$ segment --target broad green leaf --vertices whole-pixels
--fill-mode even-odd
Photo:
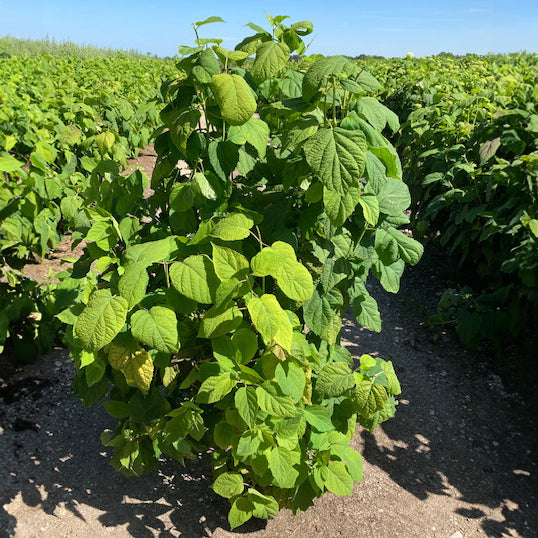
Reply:
[[[12,172],[21,168],[24,163],[19,161],[10,155],[8,154],[0,155],[0,172]]]
[[[373,93],[377,91],[381,88],[381,85],[373,75],[367,71],[362,69],[356,79],[357,83],[368,93]]]
[[[215,338],[231,332],[239,326],[243,320],[243,317],[241,312],[237,306],[234,305],[224,311],[215,307],[210,308],[205,314],[201,321],[198,333],[198,338]]]
[[[297,146],[315,134],[318,130],[320,126],[318,119],[312,116],[305,117],[307,118],[302,117],[290,123],[284,127],[283,138],[283,147],[285,148]]]
[[[353,480],[357,482],[361,482],[363,477],[363,471],[362,458],[360,454],[356,451],[350,447],[343,447],[338,445],[331,448],[331,452],[335,453],[337,455],[345,462],[348,472],[351,476]]]
[[[269,519],[273,517],[278,513],[279,509],[278,503],[274,497],[261,494],[256,490],[252,488],[248,488],[248,496],[254,506],[253,515],[256,517],[264,519]]]
[[[318,431],[321,432],[326,432],[331,431],[335,428],[331,420],[331,414],[329,409],[325,407],[317,405],[310,406],[306,406],[304,412],[306,421]]]
[[[385,290],[391,293],[397,293],[399,290],[400,280],[405,268],[405,263],[401,258],[390,265],[386,265],[379,261],[375,261],[373,265],[373,273],[379,280]]]
[[[232,61],[239,62],[244,59],[250,55],[245,51],[235,50],[231,51],[224,48],[219,45],[212,47],[215,52],[223,64],[228,60]]]
[[[287,449],[282,447],[276,447],[271,450],[268,458],[270,471],[273,476],[273,481],[276,486],[282,488],[293,488],[298,477],[299,473],[293,466],[299,462],[299,458],[297,453],[293,453]]]
[[[230,510],[228,515],[228,519],[230,526],[232,530],[242,525],[252,517],[253,515],[254,506],[250,500],[250,499],[243,497],[238,497],[233,503]]]
[[[208,84],[212,81],[212,76],[218,74],[220,66],[218,61],[210,48],[203,50],[198,57],[195,64],[192,69],[192,74],[196,79],[199,82],[203,84]]]
[[[207,404],[215,403],[223,398],[236,386],[237,382],[230,372],[225,372],[225,373],[207,378],[200,387],[196,400],[197,402]]]
[[[289,352],[291,348],[292,334],[293,330],[289,318],[280,305],[274,295],[268,294],[264,294],[261,298],[253,297],[247,304],[247,308],[256,330],[260,333],[266,344],[276,343]]]
[[[394,370],[393,365],[391,361],[387,361],[381,360],[380,364],[387,377],[387,391],[392,395],[397,395],[401,393],[401,389],[399,381]]]
[[[381,132],[387,124],[394,133],[399,129],[399,120],[397,115],[392,111],[373,97],[362,97],[355,102],[354,108],[358,113],[363,115],[366,119],[377,131]]]
[[[254,221],[245,215],[240,213],[231,213],[216,224],[211,232],[211,236],[226,241],[232,241],[244,239],[250,235],[250,230],[254,225]]]
[[[174,353],[178,351],[179,347],[176,313],[171,309],[163,306],[155,306],[148,310],[139,310],[132,315],[131,320],[131,331],[135,339],[145,344],[152,349],[155,349],[164,353]]]
[[[211,184],[211,183],[208,179],[208,175],[204,174],[200,172],[196,172],[193,177],[193,185],[202,196],[208,200],[216,200],[218,196],[216,186]]]
[[[374,226],[376,225],[379,218],[379,213],[380,213],[378,200],[375,195],[370,193],[363,193],[359,199],[359,204],[361,205],[366,222]]]
[[[244,460],[253,455],[257,452],[260,446],[261,439],[257,432],[247,431],[240,436],[237,444],[236,455],[239,459]]]
[[[396,403],[393,397],[389,396],[383,407],[372,415],[367,418],[359,416],[359,421],[363,427],[367,428],[369,431],[373,432],[377,427],[381,423],[385,421],[394,416],[396,409]]]
[[[95,141],[98,147],[101,154],[104,155],[114,146],[115,142],[115,137],[114,133],[110,132],[104,132],[95,136]]]
[[[105,372],[106,368],[106,363],[102,359],[98,358],[90,363],[84,370],[87,385],[92,386],[99,382],[102,378]]]
[[[342,225],[354,212],[356,205],[360,202],[361,196],[361,190],[355,187],[349,187],[345,192],[337,191],[324,187],[323,190],[323,199],[326,212],[333,226],[338,227]]]
[[[222,280],[226,280],[234,277],[243,278],[249,270],[249,264],[247,260],[243,255],[232,249],[214,244],[212,245],[213,255],[213,263],[216,275]]]
[[[481,144],[479,150],[480,162],[481,167],[490,160],[494,156],[501,145],[501,139],[498,137],[488,141]]]
[[[147,262],[135,262],[135,263],[128,265],[124,273],[121,277],[118,284],[119,295],[128,301],[128,308],[131,309],[135,306],[145,297],[147,287],[149,283],[149,277],[147,271]]]
[[[305,322],[309,329],[313,331],[316,334],[321,336],[326,330],[330,324],[335,314],[335,312],[328,299],[327,294],[322,294],[316,289],[313,294],[311,299],[304,304],[303,309]]]
[[[421,243],[409,237],[402,232],[393,228],[388,228],[388,232],[397,244],[399,254],[403,260],[411,265],[415,265],[421,259],[424,249]]]
[[[224,23],[226,21],[221,18],[222,17],[216,16],[213,16],[209,17],[204,20],[196,22],[195,23],[196,26],[199,27],[207,24],[220,22]]]
[[[246,364],[252,360],[258,350],[258,339],[255,333],[251,330],[247,328],[243,328],[236,331],[232,336],[232,341],[241,354],[241,363]]]
[[[359,71],[359,67],[349,59],[342,56],[332,56],[319,59],[313,63],[306,73],[303,81],[302,90],[303,96],[306,101],[310,101],[320,89],[326,78],[333,75],[337,76],[342,74],[348,77],[354,75]]]
[[[152,381],[154,368],[152,359],[147,351],[140,349],[135,350],[129,349],[113,344],[109,348],[108,359],[112,367],[123,372],[128,385],[140,389],[144,394],[148,392]]]
[[[147,262],[149,264],[163,261],[167,259],[176,248],[175,242],[173,237],[169,237],[164,239],[134,245],[126,249],[124,255],[126,260],[134,262]]]
[[[122,297],[112,295],[109,289],[101,289],[94,292],[90,297],[88,303],[74,324],[74,333],[80,340],[87,351],[98,351],[106,345],[110,343],[123,327],[125,323],[128,310],[128,301]]]
[[[375,249],[380,259],[385,265],[389,265],[395,262],[399,257],[399,250],[397,242],[388,229],[378,228],[375,233]]]
[[[324,398],[338,396],[342,394],[347,390],[355,386],[355,380],[348,365],[342,362],[335,362],[328,364],[322,368],[318,375],[315,387],[315,392]]]
[[[180,262],[172,264],[170,271],[170,276],[173,286],[183,295],[199,303],[206,304],[210,304],[214,302],[216,293],[219,283],[219,279],[215,273],[211,259],[205,255],[193,255]]]
[[[335,461],[331,461],[326,467],[322,468],[322,474],[324,485],[328,490],[336,495],[342,496],[349,495],[353,492],[353,480],[347,471],[343,463]]]
[[[250,262],[255,276],[273,276],[284,293],[293,300],[298,301],[304,301],[310,299],[314,291],[312,278],[309,272],[302,264],[298,262],[293,247],[287,243],[280,241],[276,241],[272,246],[263,248]]]
[[[250,88],[243,78],[238,75],[233,74],[221,73],[212,77],[212,86],[218,106],[219,106],[223,119],[230,125],[242,125],[250,119],[256,110],[257,104],[252,92]]]
[[[265,158],[270,131],[269,126],[262,120],[258,118],[252,117],[245,124],[238,126],[231,126],[228,132],[228,139],[235,144],[240,145],[247,143],[251,144],[256,150],[261,159]]]
[[[381,332],[381,319],[377,304],[374,298],[370,296],[366,290],[361,294],[355,298],[352,303],[353,311],[356,319],[359,324],[368,329],[377,332]]]
[[[189,106],[176,106],[174,101],[166,106],[160,113],[161,119],[170,132],[170,138],[174,145],[183,153],[185,153],[187,144],[189,137],[196,129],[201,117],[200,111]]]
[[[236,391],[234,399],[235,399],[235,405],[238,412],[249,428],[253,428],[256,423],[256,419],[258,410],[257,396],[254,387],[241,387]]]
[[[368,149],[383,163],[386,169],[387,176],[401,180],[402,180],[402,169],[398,154],[394,148],[383,138],[382,144],[380,147],[372,146]]]
[[[256,393],[259,406],[264,411],[273,416],[280,417],[291,417],[295,416],[297,412],[297,408],[293,401],[290,397],[283,395],[278,389],[276,385],[269,381],[266,381],[260,386],[256,388]]]
[[[278,74],[281,69],[289,59],[289,49],[285,43],[272,41],[268,41],[261,44],[256,51],[256,57],[253,65],[251,71],[255,81],[258,85],[265,80],[269,79]]]
[[[287,362],[277,364],[275,371],[275,379],[279,387],[285,395],[290,396],[295,402],[299,402],[302,398],[306,382],[304,371],[299,366],[292,362],[286,361]]]
[[[230,472],[226,472],[219,475],[215,480],[211,488],[219,495],[226,498],[230,498],[241,494],[244,490],[244,486],[243,479],[240,473]]]
[[[388,177],[377,195],[380,211],[388,215],[397,215],[405,210],[409,207],[411,200],[408,187],[403,181]]]
[[[387,390],[382,385],[375,383],[375,380],[368,377],[364,377],[356,387],[354,393],[354,400],[361,415],[368,417],[372,415],[383,407],[388,398]]]
[[[361,185],[360,181],[363,175],[368,147],[366,140],[361,131],[344,129],[340,127],[320,129],[305,143],[304,150],[307,161],[313,171],[329,190],[335,191],[345,194],[349,188],[359,189]]]

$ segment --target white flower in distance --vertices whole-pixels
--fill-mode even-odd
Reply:
[[[415,56],[413,52],[407,52],[406,54],[406,58],[413,58]]]

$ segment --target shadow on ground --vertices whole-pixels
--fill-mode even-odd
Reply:
[[[365,460],[386,472],[393,481],[419,499],[425,499],[431,494],[451,496],[460,500],[464,506],[455,511],[466,518],[476,519],[486,535],[494,537],[512,536],[533,537],[538,536],[538,513],[537,507],[538,485],[536,477],[537,431],[535,399],[534,403],[505,391],[499,378],[491,373],[486,358],[462,349],[450,335],[440,343],[432,344],[413,307],[422,297],[435,296],[438,285],[423,266],[410,271],[403,280],[401,296],[395,297],[374,286],[372,292],[378,301],[383,322],[382,334],[374,334],[365,330],[357,330],[349,321],[344,328],[345,343],[355,356],[368,352],[394,361],[402,386],[402,399],[397,412],[397,419],[386,422],[375,436],[366,431],[361,432]]]
[[[192,460],[184,467],[167,460],[158,473],[137,478],[124,477],[109,466],[108,455],[100,444],[99,435],[102,430],[112,425],[108,416],[99,408],[83,409],[75,396],[66,397],[62,392],[70,390],[68,384],[58,379],[53,395],[45,391],[35,401],[38,407],[27,407],[32,395],[25,394],[25,398],[0,411],[0,452],[3,460],[0,465],[0,538],[14,535],[17,524],[17,511],[8,505],[20,494],[22,501],[18,506],[35,508],[36,526],[40,520],[38,511],[61,517],[65,510],[84,520],[78,507],[85,505],[83,512],[98,520],[105,527],[125,527],[129,534],[138,538],[177,536],[198,537],[207,536],[218,527],[228,528],[227,515],[229,507],[226,501],[212,492],[209,466],[206,459]],[[263,527],[263,522],[256,520],[244,526],[241,532],[249,532]],[[25,511],[25,530],[32,518]]]

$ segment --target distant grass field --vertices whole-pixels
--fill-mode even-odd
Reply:
[[[109,58],[118,56],[132,58],[145,58],[151,55],[133,49],[127,50],[122,50],[110,48],[97,47],[89,44],[78,44],[68,40],[64,41],[57,41],[48,37],[36,40],[28,39],[21,39],[9,36],[0,37],[0,56],[31,56],[46,55],[62,57],[65,56],[72,56],[84,58]]]

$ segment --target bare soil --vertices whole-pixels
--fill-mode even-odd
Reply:
[[[434,538],[507,537],[535,538],[538,534],[537,427],[535,394],[508,392],[499,377],[491,373],[488,354],[469,352],[461,348],[450,333],[435,344],[422,324],[446,285],[436,273],[436,260],[429,257],[405,273],[399,295],[390,295],[374,285],[370,290],[378,301],[383,321],[383,333],[377,334],[358,327],[351,319],[345,322],[344,343],[356,358],[365,352],[392,360],[401,381],[403,391],[395,418],[382,425],[374,434],[359,430],[354,441],[364,457],[364,480],[349,497],[325,496],[306,512],[295,516],[284,510],[270,522],[250,521],[237,532],[227,531],[227,502],[212,492],[210,475],[205,457],[188,463],[185,468],[170,460],[164,461],[159,472],[136,479],[123,477],[108,466],[108,454],[99,441],[100,432],[114,423],[100,407],[84,409],[70,391],[74,368],[65,350],[59,348],[32,365],[16,369],[0,361],[0,538],[67,537],[231,537],[355,538],[430,537]]]

